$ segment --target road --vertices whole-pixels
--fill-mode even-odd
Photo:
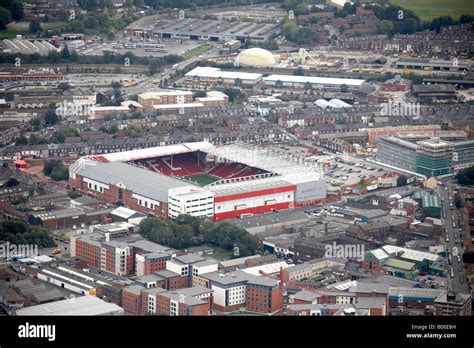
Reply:
[[[132,95],[141,93],[146,92],[149,88],[157,89],[157,86],[150,85],[152,80],[158,79],[162,80],[169,79],[175,70],[170,67],[168,67],[161,72],[161,73],[153,75],[138,83],[138,84],[122,88],[127,92],[128,95]],[[218,56],[218,46],[214,44],[214,48],[200,55],[179,63],[177,70],[181,70],[193,63],[202,60],[208,59],[214,56]]]
[[[468,293],[468,287],[465,281],[466,279],[465,271],[462,258],[463,250],[460,239],[460,230],[458,212],[453,201],[453,187],[446,181],[443,183],[447,186],[439,186],[438,191],[442,199],[442,212],[441,216],[442,224],[445,228],[445,239],[450,261],[447,266],[448,270],[447,274],[448,280],[448,289],[458,293]],[[451,270],[453,271],[451,275]]]

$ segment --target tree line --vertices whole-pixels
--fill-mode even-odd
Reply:
[[[20,0],[0,0],[0,30],[5,29],[8,24],[13,21],[20,21],[24,16],[23,2]]]
[[[238,250],[238,253],[233,253],[233,257],[241,257],[253,255],[258,251],[258,239],[249,233],[244,229],[238,227],[228,222],[216,222],[208,220],[204,220],[189,215],[181,214],[175,220],[165,221],[158,218],[149,218],[142,221],[139,227],[139,233],[148,240],[163,245],[177,249],[181,249],[205,244],[219,247],[226,250],[233,251]]]
[[[30,244],[37,245],[40,247],[52,247],[56,245],[53,239],[48,233],[46,229],[35,226],[31,226],[21,221],[14,221],[7,220],[3,221],[0,221],[0,240],[6,242],[17,245],[22,244]]]

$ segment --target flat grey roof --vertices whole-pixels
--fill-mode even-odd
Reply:
[[[92,164],[88,163],[78,170],[77,173],[82,176],[105,184],[116,185],[120,183],[128,189],[139,195],[162,202],[168,202],[168,190],[171,188],[189,186],[194,186],[192,184],[135,166],[127,163],[119,162],[111,162],[107,163],[95,162]]]
[[[201,275],[201,277],[211,280],[211,282],[223,285],[227,285],[236,283],[245,282],[251,284],[266,286],[274,286],[279,283],[275,280],[271,279],[261,276],[256,276],[252,274],[246,273],[240,270],[227,273],[216,272],[212,272]]]
[[[372,292],[381,293],[389,293],[389,286],[388,284],[378,283],[358,283],[355,292],[358,293],[374,293]]]
[[[165,269],[152,273],[154,274],[161,277],[166,278],[170,278],[178,276],[180,276],[180,275],[174,272]]]
[[[146,275],[135,278],[136,281],[140,283],[144,283],[155,282],[163,279],[164,278],[160,276],[155,274],[148,274],[150,275]]]
[[[178,256],[173,260],[176,260],[184,264],[190,264],[198,262],[201,262],[206,260],[207,259],[203,257],[195,254],[188,254],[184,255]]]
[[[318,294],[310,291],[304,290],[295,294],[293,298],[296,300],[311,301],[316,300],[314,299],[318,298],[322,296]]]
[[[141,249],[148,252],[153,253],[161,253],[170,251],[174,251],[174,249],[154,243],[144,239],[131,243],[130,242],[130,246]]]
[[[128,292],[135,293],[133,294],[139,295],[141,291],[145,289],[146,288],[140,285],[132,285],[127,287],[126,287],[122,290],[126,290]]]

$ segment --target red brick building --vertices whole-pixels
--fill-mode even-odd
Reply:
[[[184,316],[201,316],[210,315],[211,311],[213,291],[207,288],[201,287],[191,287],[193,288],[182,289],[178,291],[170,291],[160,288],[145,289],[141,290],[141,314],[144,315],[148,314],[155,315]]]
[[[282,308],[282,290],[279,285],[273,280],[263,277],[255,277],[248,281],[246,287],[246,310],[262,313],[273,313]]]
[[[121,305],[125,311],[136,315],[140,315],[142,310],[141,301],[141,291],[145,289],[145,288],[139,285],[133,285],[122,289],[122,301]]]

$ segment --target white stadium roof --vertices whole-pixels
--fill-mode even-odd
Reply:
[[[260,148],[253,145],[243,144],[233,144],[217,147],[207,150],[207,152],[217,157],[224,158],[229,160],[265,170],[269,172],[279,174],[279,179],[288,181],[294,184],[300,183],[306,181],[310,178],[316,180],[323,178],[323,173],[321,169],[317,164],[306,162],[302,159],[293,158],[290,154],[271,149]],[[214,183],[208,186],[219,185],[222,181]]]
[[[111,162],[122,161],[122,162],[140,159],[164,156],[172,155],[190,152],[199,151],[207,151],[213,148],[213,145],[208,142],[194,142],[192,143],[187,143],[165,146],[161,146],[127,151],[100,155],[106,159]]]

